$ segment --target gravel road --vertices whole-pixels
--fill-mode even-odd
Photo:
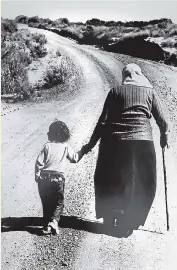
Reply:
[[[72,83],[68,84],[68,89],[53,100],[37,103],[29,103],[20,108],[2,117],[2,255],[2,270],[33,270],[51,269],[84,270],[116,270],[120,269],[137,270],[166,269],[175,270],[177,264],[175,252],[177,240],[176,226],[177,222],[177,202],[176,195],[177,182],[175,176],[177,172],[176,164],[177,160],[177,95],[176,91],[177,75],[177,69],[149,61],[139,60],[126,56],[104,52],[89,46],[81,46],[72,41],[43,30],[32,29],[31,31],[40,31],[47,36],[49,48],[58,47],[63,55],[67,56],[72,72]],[[37,186],[34,180],[34,164],[37,154],[47,139],[46,134],[50,123],[56,118],[66,122],[72,131],[71,145],[77,150],[88,140],[98,119],[106,96],[110,88],[121,82],[121,70],[125,63],[135,62],[139,64],[158,92],[165,105],[164,109],[168,115],[171,126],[171,136],[170,141],[171,147],[166,153],[170,225],[170,232],[166,232],[165,200],[164,195],[163,170],[161,152],[159,144],[159,132],[154,121],[152,121],[157,157],[158,180],[157,193],[154,203],[145,226],[132,234],[129,238],[119,238],[112,235],[101,233],[102,228],[101,220],[96,222],[94,208],[94,194],[93,177],[97,156],[98,146],[76,165],[68,165],[68,171],[66,179],[65,202],[65,207],[61,224],[60,236],[38,236],[42,213],[41,203],[38,195]]]

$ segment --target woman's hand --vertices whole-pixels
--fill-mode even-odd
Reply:
[[[78,153],[79,157],[79,161],[80,161],[82,157],[90,151],[90,149],[89,144],[85,144],[87,145],[83,145],[81,149]]]
[[[162,149],[166,147],[169,148],[168,139],[168,134],[166,133],[162,133],[160,139],[160,144]]]

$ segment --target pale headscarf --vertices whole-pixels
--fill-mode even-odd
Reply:
[[[123,68],[122,75],[122,84],[125,85],[133,85],[146,87],[153,88],[153,87],[149,81],[143,74],[140,67],[136,64],[132,63],[127,65]]]

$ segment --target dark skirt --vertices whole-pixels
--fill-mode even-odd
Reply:
[[[156,188],[156,157],[153,141],[137,140],[132,141],[126,140],[120,140],[115,136],[113,135],[106,138],[102,139],[100,143],[98,159],[96,168],[94,181],[95,185],[95,193],[96,213],[97,219],[102,217],[105,219],[114,218],[128,226],[134,229],[138,228],[140,225],[144,225],[155,196]]]

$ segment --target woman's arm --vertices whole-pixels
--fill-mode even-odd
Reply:
[[[114,88],[112,88],[108,94],[104,104],[103,109],[101,115],[93,132],[89,142],[86,146],[85,144],[85,150],[84,150],[86,153],[90,151],[96,144],[101,137],[104,132],[105,124],[107,120],[108,112],[110,105],[111,107],[111,102],[113,94]]]
[[[163,110],[161,102],[156,92],[154,91],[153,95],[152,108],[152,114],[155,119],[157,124],[159,127],[161,135],[161,141],[160,139],[161,147],[164,148],[167,144],[167,139],[168,124],[163,112]]]

